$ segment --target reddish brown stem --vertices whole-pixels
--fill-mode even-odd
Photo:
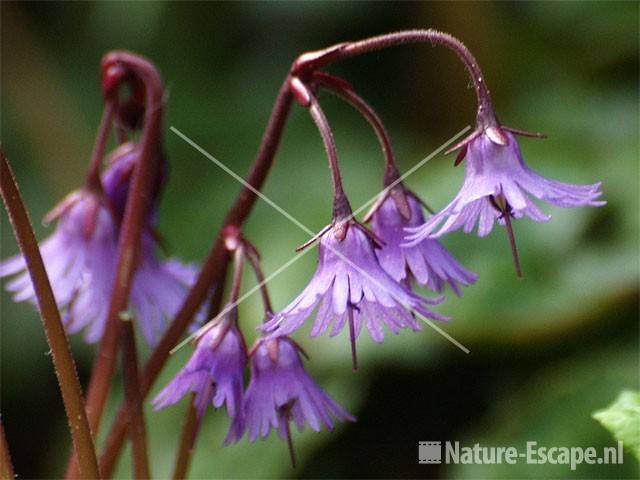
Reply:
[[[246,256],[255,274],[259,287],[261,295],[266,316],[268,317],[273,311],[268,291],[266,286],[265,277],[260,264],[260,256],[255,246],[248,241],[244,240],[246,247]]]
[[[221,285],[229,259],[222,233],[227,226],[241,226],[251,212],[257,197],[251,189],[244,187],[237,197],[229,211],[194,285],[189,292],[174,320],[152,353],[144,368],[141,381],[141,390],[143,397],[147,395],[168,358],[170,352],[186,329],[205,298],[212,285]],[[284,82],[276,99],[268,124],[255,160],[246,181],[254,188],[259,190],[265,181],[280,143],[293,98],[289,89],[290,76]],[[122,447],[126,432],[126,422],[128,406],[125,402],[118,412],[117,417],[108,435],[100,461],[105,477],[111,476]]]
[[[478,127],[484,128],[498,125],[493,108],[490,93],[481,70],[475,58],[462,42],[449,34],[432,29],[427,30],[408,30],[381,35],[354,42],[349,42],[333,46],[326,49],[305,54],[295,62],[292,70],[294,74],[302,75],[337,61],[382,49],[414,43],[429,43],[442,45],[454,51],[466,67],[474,87],[478,103],[477,116]]]
[[[290,419],[289,421],[290,413],[285,414],[281,415],[280,421],[284,423],[284,427],[286,439],[292,467],[295,469],[296,465],[296,460],[295,451],[291,434],[290,425]]]
[[[321,86],[343,99],[355,108],[361,114],[374,130],[381,146],[385,160],[386,165],[385,178],[385,186],[388,186],[400,177],[396,164],[392,146],[389,135],[380,118],[372,107],[361,97],[355,93],[345,81],[337,77],[319,72],[314,77],[314,81]]]
[[[195,404],[195,392],[191,398],[185,417],[182,430],[180,444],[178,449],[172,478],[177,480],[186,478],[195,446],[198,432],[201,424],[201,420],[197,415],[197,410]],[[236,292],[236,298],[231,300],[233,302],[237,299],[237,295],[239,291],[239,286],[241,282],[242,264],[243,258],[237,258],[242,256],[241,247],[236,252],[236,261],[234,267],[234,271],[233,286],[237,285],[237,288],[232,287]],[[210,307],[211,318],[217,317],[221,307],[223,297],[224,283],[221,284],[214,295]]]
[[[139,371],[134,330],[132,321],[123,319],[120,334],[123,356],[123,364],[125,395],[126,400],[132,407],[129,414],[128,430],[132,443],[132,452],[135,478],[139,480],[151,478],[148,454],[146,429],[141,395],[139,385]]]
[[[110,65],[119,64],[141,79],[145,87],[146,105],[143,131],[137,148],[141,149],[138,162],[133,175],[132,185],[125,208],[118,244],[118,256],[116,272],[106,325],[94,363],[88,391],[86,409],[92,431],[97,434],[115,369],[120,325],[120,314],[126,310],[140,251],[141,240],[157,168],[158,149],[160,145],[163,89],[159,73],[148,60],[128,52],[115,51],[104,56],[102,63],[104,71]],[[75,477],[74,461],[71,459],[67,473],[68,478]]]
[[[39,248],[13,174],[7,161],[4,152],[0,146],[0,190],[15,236],[25,260],[34,289],[47,340],[52,354],[52,359],[66,412],[76,454],[78,458],[79,468],[83,478],[99,478],[99,474],[94,445],[88,422],[74,360],[71,353],[68,342]]]
[[[13,465],[11,459],[10,452],[4,431],[4,427],[0,419],[0,479],[5,480],[14,480],[14,472]]]
[[[187,474],[194,449],[200,422],[197,415],[197,410],[194,403],[195,394],[192,394],[186,413],[181,435],[180,443],[172,476],[173,480],[181,480],[187,478]]]
[[[343,188],[342,180],[339,167],[337,151],[333,134],[327,119],[316,98],[310,91],[309,94],[309,112],[319,131],[327,154],[333,184],[334,196],[333,216],[335,220],[342,220],[351,216],[352,212],[351,208]]]
[[[103,195],[103,189],[101,179],[100,179],[102,163],[104,156],[107,141],[111,130],[114,111],[114,106],[112,102],[107,102],[104,109],[93,150],[89,168],[86,177],[85,185],[88,190],[93,192],[98,195]]]
[[[239,297],[242,282],[243,268],[245,257],[245,247],[244,243],[240,243],[236,248],[234,252],[234,265],[232,277],[232,282],[229,303],[234,310],[238,308],[234,305]]]
[[[523,278],[523,275],[518,251],[516,242],[511,220],[511,216],[508,207],[503,213],[503,217],[505,221],[505,227],[506,229],[510,247],[513,257],[516,274],[517,278]]]
[[[358,369],[357,355],[356,340],[353,315],[353,308],[348,306],[348,317],[349,335],[351,348],[352,360],[352,365],[353,371],[357,371]]]
[[[191,397],[184,420],[180,443],[177,454],[172,478],[176,480],[186,478],[195,446],[198,432],[201,422],[197,415],[197,410],[195,404],[195,392]],[[220,311],[224,294],[224,281],[222,281],[214,293],[209,309],[210,317],[215,318]],[[241,271],[242,267],[240,266],[240,273],[238,273],[238,262],[236,261],[233,284],[240,283],[237,277],[241,275]],[[225,271],[225,276],[228,269],[228,262]]]
[[[213,319],[219,313],[221,304],[224,296],[225,284],[225,280],[227,277],[229,262],[224,262],[224,267],[223,271],[221,275],[222,281],[218,284],[212,288],[213,292],[209,304],[207,312],[207,320]]]
[[[281,87],[259,149],[247,180],[252,187],[259,190],[262,186],[270,169],[282,136],[293,98],[290,85],[294,76],[302,77],[316,69],[335,61],[382,48],[410,43],[427,42],[442,44],[454,50],[463,61],[473,81],[478,99],[478,121],[480,125],[497,123],[491,104],[490,95],[479,67],[473,56],[460,41],[444,33],[433,30],[416,30],[389,34],[361,41],[337,45],[318,52],[311,52],[298,58]],[[144,396],[148,393],[169,356],[171,350],[188,326],[212,285],[220,285],[229,259],[222,234],[225,227],[242,225],[250,213],[257,198],[253,190],[244,187],[230,209],[200,272],[196,281],[171,325],[153,352],[143,371],[141,391]],[[108,436],[101,460],[101,468],[107,478],[111,475],[124,441],[126,430],[127,406],[126,402],[120,409]]]

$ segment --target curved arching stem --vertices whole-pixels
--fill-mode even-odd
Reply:
[[[100,177],[101,173],[101,168],[106,146],[112,126],[113,115],[115,106],[111,101],[107,101],[105,105],[91,157],[89,168],[86,175],[85,185],[88,190],[101,197],[104,193]]]
[[[394,153],[389,135],[381,119],[372,107],[361,97],[355,92],[347,82],[338,77],[321,72],[315,72],[313,78],[314,83],[325,88],[351,105],[363,116],[373,129],[378,139],[382,149],[385,161],[384,187],[390,185],[397,180],[400,176],[396,165]]]
[[[194,284],[189,292],[175,318],[152,353],[143,370],[141,381],[141,391],[143,396],[148,394],[169,356],[171,351],[187,328],[196,312],[204,301],[211,287],[222,284],[230,257],[225,245],[223,232],[229,227],[240,227],[250,214],[258,197],[250,188],[243,187],[228,212]],[[272,110],[268,123],[255,159],[247,178],[247,183],[257,190],[261,189],[270,170],[281,140],[293,99],[290,87],[291,76],[287,76],[280,89]],[[125,402],[119,410],[106,440],[104,449],[100,459],[101,470],[106,478],[111,476],[125,440],[129,405]]]
[[[493,110],[490,94],[481,71],[474,57],[460,41],[449,35],[435,30],[411,30],[374,37],[356,42],[342,43],[323,50],[303,54],[294,62],[279,91],[258,151],[247,178],[247,183],[257,190],[261,189],[271,168],[281,140],[294,97],[291,86],[293,76],[307,77],[316,69],[336,61],[387,47],[422,42],[444,45],[455,51],[467,68],[472,79],[478,99],[478,125],[497,123]],[[177,343],[206,297],[212,286],[222,284],[230,257],[224,245],[223,230],[229,226],[241,227],[251,212],[257,198],[252,189],[243,187],[229,210],[197,278],[173,321],[152,353],[143,370],[141,381],[142,396],[147,395],[169,356],[171,350]],[[104,450],[100,460],[100,467],[105,477],[109,477],[112,473],[122,448],[126,433],[126,423],[129,405],[125,403],[121,407],[107,437]]]
[[[414,43],[426,43],[441,45],[455,52],[466,68],[474,87],[477,99],[477,121],[478,127],[483,129],[498,124],[493,108],[490,92],[486,84],[484,76],[477,61],[470,51],[461,41],[449,34],[432,29],[425,30],[408,30],[381,35],[354,42],[343,43],[321,50],[304,54],[297,59],[292,68],[292,73],[302,76],[320,68],[340,60],[383,49]]]
[[[158,168],[157,162],[161,139],[162,109],[163,86],[159,73],[153,64],[146,59],[132,53],[123,51],[114,51],[104,56],[102,62],[102,72],[108,72],[109,68],[116,65],[122,67],[124,72],[137,76],[145,87],[145,109],[143,129],[137,148],[141,151],[134,171],[131,189],[126,204],[118,242],[118,257],[113,289],[108,312],[106,327],[97,352],[88,389],[86,408],[92,432],[97,435],[115,369],[121,323],[120,314],[127,310],[129,297],[140,252],[142,235],[146,224],[145,220],[150,206],[151,193]],[[66,472],[68,478],[76,477],[73,457]]]
[[[253,270],[257,280],[265,312],[265,322],[273,314],[273,310],[269,294],[266,285],[264,273],[261,266],[260,256],[255,246],[245,239],[244,242],[246,250],[246,256]]]
[[[330,125],[315,96],[309,91],[309,112],[319,131],[327,154],[332,180],[334,196],[333,203],[333,216],[334,220],[340,221],[349,217],[353,213],[343,187],[339,166],[336,145]]]

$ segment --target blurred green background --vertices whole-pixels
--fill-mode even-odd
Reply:
[[[627,453],[624,465],[580,465],[575,472],[563,465],[418,465],[418,440],[460,441],[463,445],[523,446],[528,439],[548,446],[608,446],[615,442],[590,414],[612,402],[622,388],[638,388],[638,6],[637,2],[403,3],[329,2],[237,3],[16,3],[2,2],[1,137],[41,239],[51,232],[38,221],[54,203],[81,183],[101,113],[98,67],[101,56],[110,49],[125,48],[147,55],[160,69],[167,85],[166,149],[172,171],[162,204],[160,225],[172,254],[196,263],[204,256],[239,184],[167,129],[173,124],[234,170],[244,175],[254,156],[276,94],[292,60],[303,51],[399,29],[435,27],[460,37],[477,56],[492,90],[498,114],[506,125],[548,133],[548,140],[523,139],[520,145],[530,166],[548,176],[572,183],[603,181],[605,208],[568,210],[544,206],[554,219],[545,225],[522,220],[515,224],[526,278],[516,281],[506,238],[500,227],[485,240],[455,232],[443,241],[481,279],[459,299],[450,293],[439,309],[455,319],[444,328],[472,351],[467,356],[433,330],[389,336],[382,346],[361,337],[361,371],[352,373],[347,338],[309,340],[305,330],[295,336],[312,355],[307,367],[334,398],[358,416],[358,423],[340,426],[333,432],[294,434],[300,465],[292,471],[284,444],[273,435],[266,441],[221,448],[228,422],[223,412],[207,413],[191,469],[191,478],[365,477],[524,478],[528,477],[637,478],[639,465]],[[335,65],[330,70],[346,77],[387,122],[402,170],[406,170],[473,121],[476,101],[461,64],[445,49],[422,45],[381,52]],[[24,478],[61,476],[70,439],[42,329],[33,307],[14,303],[2,292],[1,411],[17,472]],[[330,221],[330,181],[321,142],[306,112],[294,107],[277,161],[263,192],[315,231]],[[320,98],[336,134],[346,186],[355,207],[381,189],[382,157],[367,125],[346,105],[325,94]],[[245,231],[262,252],[267,274],[282,265],[307,236],[264,202],[258,202]],[[160,478],[169,476],[185,408],[185,402],[155,414],[147,405],[153,474]],[[456,193],[464,175],[450,157],[438,156],[409,178],[407,184],[438,209]],[[315,254],[308,255],[269,284],[275,306],[282,307],[303,287],[315,268]],[[261,319],[258,295],[241,305],[241,320],[251,338]],[[94,348],[72,338],[82,380],[86,383]],[[170,379],[190,353],[186,347],[167,366],[153,393]],[[3,213],[2,257],[18,250]],[[119,377],[109,406],[109,420],[123,395]],[[129,478],[132,469],[126,454],[116,475]]]

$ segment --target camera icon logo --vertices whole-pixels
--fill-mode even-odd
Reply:
[[[420,441],[418,446],[419,448],[419,464],[440,464],[442,452],[441,451],[441,441]]]

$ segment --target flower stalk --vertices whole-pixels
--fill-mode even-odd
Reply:
[[[156,171],[157,150],[159,147],[162,111],[162,85],[159,74],[154,66],[147,60],[127,52],[112,52],[103,58],[103,70],[110,64],[118,64],[131,71],[144,82],[146,94],[146,107],[144,129],[140,140],[141,152],[139,162],[135,170],[130,195],[126,205],[118,245],[118,258],[115,282],[109,309],[106,330],[99,348],[89,389],[87,404],[90,419],[97,433],[114,371],[121,312],[127,310],[129,294],[139,252],[144,222],[149,206],[150,193]]]
[[[196,394],[193,392],[187,408],[180,438],[180,444],[176,456],[172,478],[175,480],[180,480],[186,478],[192,457],[198,432],[201,424],[197,417],[197,410],[195,402]],[[208,310],[208,318],[213,318],[217,316],[220,310],[224,293],[224,279],[215,289]],[[223,280],[226,276],[229,263],[225,263],[225,270],[223,274]]]
[[[202,304],[211,288],[224,282],[224,276],[230,256],[225,246],[223,232],[226,227],[231,226],[239,227],[245,222],[255,204],[257,197],[251,189],[244,187],[239,193],[230,209],[198,276],[175,318],[152,353],[143,370],[141,378],[141,391],[143,396],[147,395],[169,357],[171,351],[187,328],[196,312]],[[257,190],[261,189],[269,172],[278,149],[292,103],[293,96],[289,88],[290,76],[286,77],[277,97],[257,154],[246,181]],[[126,436],[127,420],[129,406],[126,402],[121,407],[108,435],[100,460],[101,470],[106,478],[112,475]]]
[[[102,64],[103,75],[107,75],[114,66],[121,67],[124,72],[135,76],[143,83],[145,92],[145,104],[144,125],[140,140],[141,152],[134,173],[131,190],[126,205],[118,243],[118,258],[114,283],[105,330],[97,352],[88,389],[86,409],[92,431],[97,434],[115,370],[120,331],[120,314],[127,310],[129,297],[140,251],[141,240],[157,168],[157,162],[161,131],[163,89],[159,73],[153,64],[140,56],[124,51],[113,51],[103,57]],[[67,470],[67,478],[74,478],[75,468],[73,458]],[[116,91],[118,85],[110,82],[106,95]]]
[[[132,406],[129,416],[129,435],[131,439],[134,470],[136,480],[151,479],[151,474],[148,455],[147,439],[143,405],[139,385],[139,373],[134,330],[132,320],[122,316],[121,332],[120,336],[123,359],[123,364],[125,395],[127,402]]]
[[[378,115],[370,105],[352,89],[350,84],[341,78],[321,72],[315,72],[313,79],[314,83],[328,90],[342,99],[354,107],[364,118],[370,125],[374,131],[379,141],[385,160],[385,171],[384,182],[385,186],[389,186],[399,178],[399,173],[396,164],[390,137],[382,121]]]
[[[172,479],[179,480],[187,478],[187,475],[195,444],[199,427],[201,423],[197,417],[197,410],[194,402],[196,394],[192,394],[187,408],[180,438],[180,444],[177,453],[174,468],[172,475]]]
[[[343,221],[351,216],[352,210],[344,190],[339,167],[337,151],[333,134],[327,119],[318,102],[315,96],[309,92],[309,112],[319,131],[327,154],[332,180],[334,194],[333,205],[333,217],[335,221]]]
[[[104,192],[100,176],[102,163],[104,157],[106,145],[112,125],[114,110],[114,106],[112,102],[107,102],[103,112],[90,162],[89,170],[86,175],[85,186],[86,189],[101,197],[104,195]]]
[[[294,98],[300,101],[299,95],[292,86],[292,81],[308,78],[316,70],[333,62],[376,50],[404,44],[425,42],[443,45],[455,51],[466,67],[473,82],[478,102],[478,124],[491,125],[497,122],[492,106],[490,94],[476,60],[462,43],[450,35],[434,30],[412,30],[374,37],[357,42],[342,43],[317,52],[309,52],[300,56],[293,64],[279,91],[256,157],[246,180],[255,189],[261,189],[274,160]],[[141,380],[141,390],[143,397],[148,393],[168,358],[171,350],[184,332],[212,286],[221,284],[230,258],[224,244],[223,231],[228,226],[241,227],[251,211],[257,198],[252,190],[245,187],[240,192],[227,214],[222,226],[197,278],[178,313],[144,367]],[[111,475],[125,439],[128,404],[126,402],[120,409],[107,439],[100,463],[105,476]]]
[[[230,257],[224,246],[223,230],[229,226],[241,226],[249,215],[255,203],[257,197],[251,189],[244,187],[236,198],[226,216],[223,224],[196,280],[177,315],[152,353],[143,370],[141,390],[143,397],[147,395],[169,356],[171,350],[184,332],[212,286],[221,284]],[[261,189],[271,167],[281,140],[294,97],[291,85],[294,74],[290,73],[285,79],[279,91],[257,154],[246,181],[254,188]],[[348,44],[340,44],[318,52],[311,52],[300,56],[291,67],[291,72],[305,73],[337,60],[373,50],[374,44],[369,43],[361,44],[366,41],[356,43],[357,48],[344,51]],[[128,405],[125,403],[120,409],[109,433],[100,461],[101,469],[106,477],[111,476],[125,438]],[[373,38],[378,42],[383,41],[376,48],[384,48],[388,42],[404,43],[426,41],[440,39],[444,42],[449,36],[435,31],[427,30],[418,35],[415,31],[392,34],[396,37],[401,34],[406,34],[406,38],[400,39],[386,36]],[[452,44],[457,47],[469,66],[470,72],[480,71],[475,60],[465,47],[460,49],[457,41]],[[490,104],[490,97],[485,85],[480,85],[474,80],[478,97],[483,99],[483,105]],[[472,79],[482,78],[482,75],[472,75]]]
[[[300,74],[316,70],[335,62],[367,53],[392,47],[415,43],[428,43],[441,45],[453,51],[465,65],[475,90],[478,105],[477,110],[477,120],[478,126],[484,128],[497,125],[497,119],[494,112],[491,97],[482,72],[476,59],[465,45],[458,39],[446,33],[431,29],[425,30],[408,30],[376,36],[354,42],[348,42],[336,45],[320,51],[307,53],[299,57],[292,69],[293,73]]]
[[[246,240],[243,240],[245,248],[245,255],[253,270],[258,283],[265,313],[265,320],[273,314],[273,309],[266,285],[264,273],[260,264],[260,256],[255,246]]]
[[[13,174],[2,149],[0,146],[0,191],[16,238],[26,262],[36,295],[39,309],[48,343],[52,353],[52,360],[63,400],[80,472],[83,478],[100,478],[93,440],[82,397],[81,389],[75,365],[48,277],[32,227]]]
[[[98,431],[115,370],[118,347],[122,348],[126,398],[108,435],[100,466],[105,477],[111,476],[128,431],[132,441],[135,478],[150,478],[143,402],[174,347],[214,287],[209,311],[214,318],[199,334],[195,353],[180,373],[154,400],[156,410],[178,402],[190,390],[194,392],[187,410],[173,477],[186,477],[204,411],[210,403],[218,409],[224,402],[232,424],[224,444],[238,441],[246,430],[251,442],[275,428],[287,443],[295,465],[289,421],[319,430],[318,418],[305,412],[304,405],[314,404],[325,427],[334,428],[329,413],[338,420],[354,420],[305,373],[300,356],[304,351],[286,335],[298,329],[320,303],[311,336],[320,335],[332,324],[331,337],[348,325],[354,371],[357,367],[356,340],[364,326],[376,342],[383,341],[383,325],[396,334],[401,328],[419,329],[414,313],[436,320],[449,319],[425,307],[443,300],[422,298],[411,291],[409,274],[438,292],[445,281],[458,293],[457,285],[475,282],[475,276],[454,264],[434,238],[456,229],[472,230],[477,219],[480,237],[489,233],[496,219],[506,226],[518,276],[522,276],[511,220],[526,214],[538,222],[548,220],[519,189],[558,206],[601,205],[599,185],[570,185],[541,177],[526,168],[513,135],[541,136],[500,125],[493,109],[490,93],[478,63],[462,42],[448,34],[431,29],[403,31],[340,44],[297,57],[282,85],[246,183],[227,214],[196,281],[141,372],[138,363],[134,330],[127,313],[135,275],[140,263],[154,188],[162,173],[160,168],[163,88],[158,71],[148,60],[128,52],[114,51],[104,56],[102,66],[105,106],[83,191],[105,201],[110,182],[102,184],[101,171],[105,148],[113,126],[120,143],[142,125],[130,191],[117,219],[119,226],[116,269],[105,328],[95,360],[84,409],[78,379],[44,264],[7,161],[2,153],[2,195],[31,276],[67,412],[75,447],[66,477],[99,477],[92,437]],[[480,175],[482,191],[467,195],[467,180],[460,193],[443,211],[424,221],[418,198],[402,186],[389,136],[376,112],[344,80],[318,70],[334,62],[378,50],[412,43],[438,44],[453,50],[466,67],[477,97],[476,130],[449,151],[460,150],[455,165],[466,159],[467,179]],[[274,316],[256,248],[242,238],[242,229],[273,164],[293,99],[308,110],[319,131],[328,158],[333,188],[333,221],[307,244],[319,239],[319,267],[310,284],[289,306]],[[355,107],[375,130],[385,158],[384,193],[376,204],[374,227],[394,240],[392,247],[415,253],[438,252],[449,269],[433,280],[426,264],[408,270],[404,257],[394,256],[401,271],[393,277],[381,264],[383,242],[356,221],[343,187],[334,135],[316,97],[319,86],[328,89]],[[238,302],[244,261],[251,263],[259,284],[265,311],[264,335],[248,353],[238,322]],[[235,263],[229,304],[219,313],[232,252]],[[0,424],[0,455],[2,476],[13,471]],[[251,361],[251,381],[243,394],[244,370]],[[119,92],[125,82],[130,88],[131,96],[120,103]]]

